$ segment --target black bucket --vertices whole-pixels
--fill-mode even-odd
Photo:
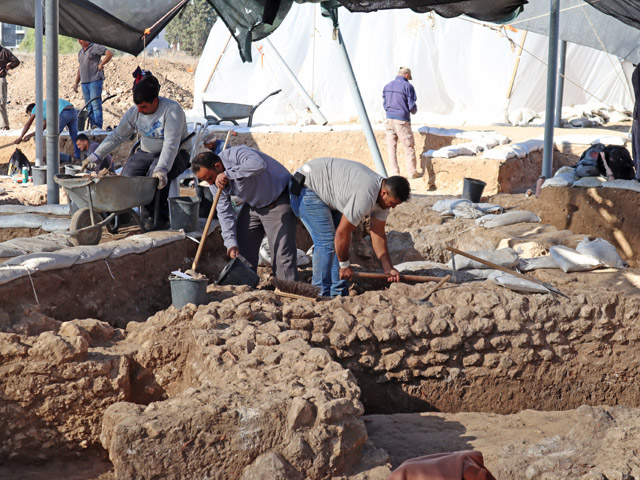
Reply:
[[[174,197],[169,199],[170,223],[171,229],[176,230],[182,229],[186,232],[191,232],[198,229],[199,208],[200,198],[193,196],[184,196],[182,197]]]
[[[33,185],[42,185],[46,184],[47,166],[33,166],[32,171]]]
[[[201,305],[206,303],[206,291],[208,282],[208,278],[198,279],[192,278],[188,279],[175,276],[169,276],[172,302],[173,306],[179,309],[188,304]]]
[[[464,178],[462,198],[469,200],[474,203],[479,203],[481,199],[483,191],[486,185],[483,181],[471,178]]]
[[[84,109],[78,113],[77,118],[77,130],[80,132],[85,130],[86,125],[89,114],[88,110]]]
[[[253,288],[257,286],[261,278],[243,262],[240,258],[236,257],[229,262],[222,271],[218,279],[215,283],[218,285],[247,285]]]

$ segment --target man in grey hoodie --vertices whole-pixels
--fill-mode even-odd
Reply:
[[[191,142],[186,140],[188,132],[185,114],[180,105],[173,100],[159,96],[160,84],[153,75],[146,75],[133,87],[133,99],[135,106],[130,108],[124,115],[118,126],[105,139],[95,152],[88,157],[87,168],[92,169],[93,162],[99,164],[101,160],[123,142],[128,141],[132,134],[137,133],[141,136],[140,149],[129,157],[120,175],[129,177],[148,176],[158,178],[158,188],[160,192],[159,226],[164,228],[169,219],[167,202],[169,191],[169,183],[189,167]],[[152,214],[153,203],[147,206]]]

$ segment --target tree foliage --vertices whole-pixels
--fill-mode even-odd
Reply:
[[[200,56],[203,50],[210,31],[217,17],[216,12],[206,0],[191,0],[187,6],[169,23],[165,29],[165,40],[171,44],[180,43],[180,49],[194,56]]]
[[[80,45],[75,38],[59,35],[58,38],[58,54],[68,54],[77,53],[80,48]],[[35,52],[35,30],[28,27],[25,37],[19,46],[19,51],[24,52]],[[43,39],[44,48],[46,53],[46,40]]]

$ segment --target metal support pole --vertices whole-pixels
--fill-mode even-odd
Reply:
[[[338,42],[339,47],[338,50],[339,54],[338,57],[343,65],[343,69],[347,77],[347,82],[360,119],[365,136],[378,173],[386,178],[387,174],[370,122],[358,86],[339,27],[337,28]]]
[[[36,105],[35,130],[35,166],[43,166],[43,112],[42,108],[43,98],[43,67],[44,63],[43,50],[43,13],[42,0],[35,0],[35,101]]]
[[[559,58],[559,62],[557,78],[557,93],[555,111],[555,127],[562,128],[562,107],[563,101],[564,79],[566,59],[566,54],[567,42],[563,40],[560,41]]]
[[[282,71],[292,83],[310,110],[316,122],[321,125],[326,125],[328,122],[326,118],[304,88],[298,79],[286,63],[270,40],[265,37],[262,41],[272,55],[272,57],[280,67]]]
[[[559,14],[559,0],[550,0],[550,17],[549,36],[546,103],[543,158],[542,171],[542,176],[546,178],[550,178],[552,174],[554,141],[554,112],[556,88],[558,48]]]
[[[46,66],[47,72],[46,85],[47,109],[46,113],[47,123],[46,135],[47,147],[47,204],[59,204],[59,187],[54,181],[54,177],[59,171],[59,142],[58,83],[59,79],[58,70],[58,45],[59,23],[59,0],[47,0],[45,7],[46,43]]]

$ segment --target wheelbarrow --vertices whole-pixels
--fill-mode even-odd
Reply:
[[[156,195],[158,179],[150,177],[133,177],[111,176],[100,177],[78,176],[59,174],[54,177],[54,181],[64,189],[69,197],[79,208],[72,216],[69,233],[72,238],[72,242],[77,245],[97,245],[102,237],[102,227],[107,227],[111,233],[117,232],[117,216],[121,214],[128,214],[132,216],[143,232],[147,231],[140,217],[133,208],[147,205],[153,201],[155,206],[154,210],[153,229],[158,224],[159,201],[160,196]],[[114,221],[115,227],[111,226]]]
[[[252,118],[257,108],[270,97],[281,92],[281,88],[270,93],[256,104],[252,105],[211,101],[203,101],[203,107],[204,115],[207,120],[207,124],[212,124],[217,125],[224,121],[229,121],[238,126],[237,120],[241,119],[248,118],[247,126],[252,127]],[[208,114],[209,110],[213,114]]]

